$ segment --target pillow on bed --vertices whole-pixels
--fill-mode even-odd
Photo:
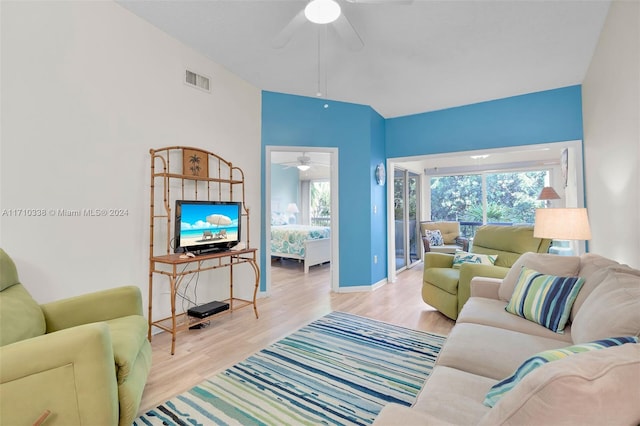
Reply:
[[[271,217],[271,225],[274,226],[286,225],[288,222],[286,217],[284,213],[278,212],[272,212]]]

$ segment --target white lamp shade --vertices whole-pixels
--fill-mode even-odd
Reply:
[[[566,240],[591,240],[591,233],[586,208],[547,208],[545,209],[536,209],[534,231],[534,237],[539,238]]]
[[[286,210],[288,214],[295,214],[299,212],[299,210],[296,204],[294,203],[289,203]]]

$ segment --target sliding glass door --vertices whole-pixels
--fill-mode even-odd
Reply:
[[[419,213],[417,208],[420,204],[418,199],[420,192],[419,188],[420,178],[418,174],[404,170],[395,168],[394,171],[394,212],[396,272],[412,265],[420,260],[420,252],[421,242],[419,237],[418,222]]]

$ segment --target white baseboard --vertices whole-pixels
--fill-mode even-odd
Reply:
[[[356,286],[342,287],[338,288],[337,293],[343,293],[364,292],[373,291],[387,284],[387,277],[371,285],[366,286]]]

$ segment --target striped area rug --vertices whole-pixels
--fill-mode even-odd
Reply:
[[[413,403],[422,385],[431,372],[436,358],[445,340],[443,336],[417,331],[346,313],[332,312],[210,379],[147,412],[135,421],[134,425],[266,425],[370,425],[385,404],[393,402],[409,406]]]

